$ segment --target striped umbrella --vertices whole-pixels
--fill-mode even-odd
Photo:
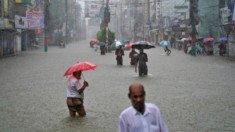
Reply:
[[[163,41],[159,44],[163,46],[167,45],[171,45],[172,44],[168,41]]]
[[[214,41],[214,38],[207,38],[203,40],[203,43],[206,43],[210,41]]]
[[[111,46],[112,47],[117,47],[123,45],[125,45],[125,43],[120,41],[116,41],[118,42],[114,42]]]

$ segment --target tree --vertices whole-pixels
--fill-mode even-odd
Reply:
[[[103,26],[102,30],[97,32],[97,39],[101,42],[106,42],[106,28],[104,27]],[[115,32],[114,32],[110,30],[108,30],[108,35],[109,33],[108,38],[109,38],[108,41],[109,41],[108,44],[109,48],[111,46],[115,39]]]
[[[51,21],[48,21],[47,24],[49,32],[51,32],[51,33],[56,29],[61,29],[66,19],[65,10],[65,0],[51,0],[51,3],[48,10],[50,12],[48,13]],[[77,20],[80,19],[81,15],[81,5],[77,3],[75,4],[77,5],[71,4],[71,1],[68,1],[68,20],[68,24],[69,30],[76,29],[76,25],[75,14],[76,14],[76,17]],[[75,9],[76,13],[73,11],[72,10],[73,7],[77,8]]]

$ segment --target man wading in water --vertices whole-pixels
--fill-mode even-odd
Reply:
[[[138,54],[133,47],[132,50],[129,54],[129,58],[131,58],[130,66],[131,65],[135,65],[136,59],[137,54]]]
[[[80,116],[85,116],[86,114],[85,110],[83,105],[84,93],[85,88],[89,86],[88,82],[86,81],[84,81],[83,86],[81,85],[79,81],[81,78],[82,71],[77,71],[79,72],[74,72],[72,76],[68,79],[67,84],[67,104],[69,111],[71,117],[75,117],[76,115],[76,111],[79,115]]]
[[[122,46],[119,46],[118,50],[117,48],[115,54],[116,55],[117,65],[123,65],[123,60],[122,56],[124,56],[124,51],[122,50]]]
[[[146,53],[143,52],[143,49],[140,49],[140,52],[137,56],[135,66],[135,72],[137,72],[137,65],[139,61],[139,67],[138,65],[139,72],[139,76],[146,75],[148,75],[148,69],[146,63],[147,61],[148,63],[148,58]]]

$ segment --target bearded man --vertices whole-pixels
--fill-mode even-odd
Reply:
[[[121,114],[119,118],[119,132],[168,132],[168,129],[162,117],[161,116],[160,111],[156,105],[149,103],[145,103],[145,91],[143,85],[142,85],[138,83],[133,83],[129,88],[129,92],[128,96],[131,101],[132,105],[128,108],[124,110]]]

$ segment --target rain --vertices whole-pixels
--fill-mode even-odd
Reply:
[[[128,95],[130,85],[136,83],[143,84],[145,92],[145,103],[152,103],[159,108],[161,116],[169,130],[173,132],[189,132],[193,131],[202,132],[235,132],[235,126],[235,17],[235,0],[98,0],[0,0],[0,126],[0,132],[64,132],[68,131],[91,132],[120,132],[119,124],[122,112],[131,106],[141,113],[134,106],[133,100]],[[76,113],[74,118],[73,113],[68,101],[74,99],[69,90],[80,86],[76,96],[84,107],[86,115]],[[72,79],[76,80],[79,84],[70,85]],[[82,112],[81,107],[79,103],[79,112]],[[82,71],[81,75],[76,71]]]

